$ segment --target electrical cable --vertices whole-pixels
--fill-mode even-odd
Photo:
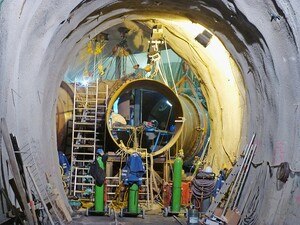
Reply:
[[[191,188],[193,197],[197,200],[199,201],[199,199],[201,200],[209,198],[213,194],[215,187],[214,173],[213,175],[204,173],[205,172],[199,172],[192,182],[192,186]]]

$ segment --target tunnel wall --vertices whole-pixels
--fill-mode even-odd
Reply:
[[[264,163],[255,169],[251,169],[243,198],[246,193],[257,194],[259,198],[255,215],[256,224],[298,224],[300,217],[300,200],[299,179],[297,175],[290,177],[286,184],[278,184],[275,176],[270,177],[265,161],[276,164],[287,160],[293,168],[300,169],[299,113],[300,81],[299,45],[300,41],[299,2],[278,0],[266,1],[259,0],[249,1],[208,1],[178,1],[174,3],[163,1],[159,8],[177,14],[187,14],[193,21],[198,21],[207,27],[220,38],[240,67],[246,88],[246,105],[240,105],[246,109],[241,140],[244,145],[253,132],[257,133],[256,143],[258,147],[254,161]],[[78,29],[79,22],[96,8],[110,3],[113,1],[99,1],[95,3],[88,1],[75,13],[69,14],[80,1],[71,0],[43,1],[16,1],[0,1],[0,32],[0,110],[1,116],[7,119],[9,130],[16,135],[21,146],[29,143],[31,148],[40,154],[43,170],[53,175],[51,182],[64,193],[60,184],[58,167],[53,162],[57,162],[56,147],[55,126],[56,94],[64,72],[67,67],[68,57],[75,55],[79,48],[80,40],[93,26],[92,22],[86,24],[85,28]],[[97,23],[115,15],[129,11],[129,1],[124,4],[119,0],[120,8],[108,12],[104,10],[102,17],[98,19]],[[142,1],[144,9],[158,8],[154,1]],[[280,20],[276,19],[271,21],[272,14],[279,15]],[[132,1],[132,7],[136,7],[138,1]],[[123,19],[116,19],[116,24]]]

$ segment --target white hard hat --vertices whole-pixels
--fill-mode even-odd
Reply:
[[[211,167],[209,166],[207,166],[204,170],[205,173],[213,173],[213,171]]]

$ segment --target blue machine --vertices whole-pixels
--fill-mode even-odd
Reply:
[[[135,183],[136,184],[139,186],[142,184],[142,178],[145,172],[145,170],[141,156],[137,153],[134,153],[128,157],[125,167],[122,170],[122,179],[124,183],[126,186],[130,186]]]
[[[59,163],[60,165],[63,169],[65,175],[68,175],[70,171],[71,168],[70,163],[69,163],[67,158],[63,152],[59,151],[58,150]]]

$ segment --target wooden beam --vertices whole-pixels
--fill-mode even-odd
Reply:
[[[34,186],[38,195],[46,213],[51,224],[52,225],[54,225],[55,224],[49,211],[47,205],[44,200],[39,188],[38,187],[38,186],[35,181],[30,168],[29,166],[26,166],[26,168]]]
[[[1,129],[3,138],[7,151],[13,175],[16,182],[16,187],[18,192],[19,192],[21,200],[24,206],[24,211],[29,224],[30,225],[34,225],[33,218],[28,204],[27,203],[26,194],[24,190],[25,190],[22,184],[22,181],[14,151],[10,136],[5,118],[1,118]]]

